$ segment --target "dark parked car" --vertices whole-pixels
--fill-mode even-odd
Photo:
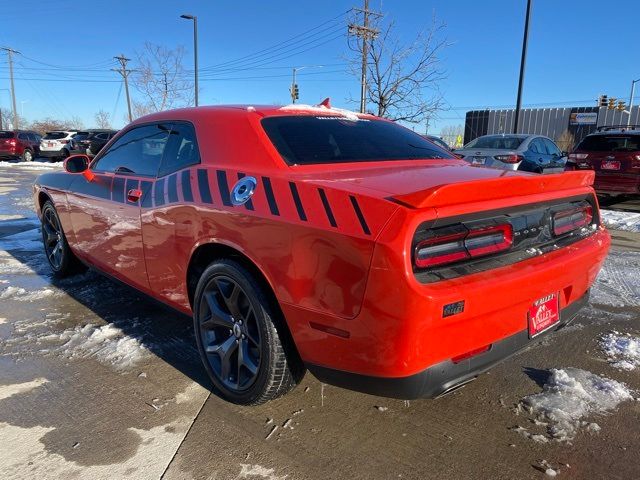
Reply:
[[[80,131],[73,137],[71,154],[86,154],[95,155],[117,132],[116,130],[104,129],[91,129],[84,131]],[[91,145],[94,144],[95,152],[91,152]]]
[[[442,138],[432,135],[425,134],[427,135],[423,135],[423,137],[448,151],[451,151],[451,148]]]
[[[612,126],[610,127],[600,127],[599,131],[585,137],[570,155],[565,170],[595,170],[595,175],[594,187],[597,193],[604,195],[619,195],[623,194],[640,195],[640,126]]]
[[[39,153],[40,136],[38,133],[31,131],[18,130],[14,131],[0,130],[0,158],[22,159],[24,161],[32,161]]]
[[[499,135],[487,135],[479,137],[471,141],[462,149],[456,150],[455,153],[462,156],[465,160],[472,164],[508,170],[517,170],[538,173],[563,171],[566,160],[566,156],[552,140],[544,136],[520,134],[501,134]]]

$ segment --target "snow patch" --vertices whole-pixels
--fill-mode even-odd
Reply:
[[[588,416],[604,414],[614,410],[621,402],[633,400],[632,393],[625,384],[576,368],[552,369],[550,377],[544,385],[542,392],[525,397],[521,402],[521,406],[535,417],[537,421],[547,425],[548,438],[559,441],[571,441],[581,428],[597,432],[600,427],[583,419]]]
[[[594,284],[590,301],[593,304],[606,305],[618,307],[640,306],[640,275],[637,274],[640,270],[640,253],[634,252],[611,252],[608,257]]]
[[[605,210],[600,210],[600,214],[602,221],[608,229],[621,230],[633,232],[640,232],[640,213],[639,213]]]
[[[0,293],[0,299],[10,299],[29,302],[63,295],[60,291],[50,288],[44,288],[33,291],[28,291],[21,287],[9,286]]]
[[[0,214],[0,221],[22,220],[26,218],[22,215],[8,214]]]
[[[241,470],[239,474],[239,478],[244,478],[257,477],[266,479],[271,480],[283,480],[288,476],[277,476],[273,468],[268,468],[258,465],[240,464]]]
[[[342,116],[346,119],[354,121],[357,121],[361,119],[359,115],[355,112],[349,110],[332,107],[326,107],[322,105],[318,105],[314,106],[305,104],[292,104],[280,107],[280,110],[297,111],[301,111],[315,113],[321,115],[325,115],[328,113],[336,113]]]
[[[640,367],[640,337],[635,337],[628,334],[623,334],[613,331],[613,332],[602,336],[599,341],[601,349],[606,356],[609,362],[615,367],[624,370],[633,370]]]
[[[12,396],[27,392],[39,387],[50,381],[45,378],[38,378],[28,382],[17,384],[4,385],[0,386],[0,400],[8,398]]]
[[[63,168],[63,162],[55,163],[31,162],[14,162],[0,161],[0,167],[7,168],[13,168],[25,170],[59,170]]]

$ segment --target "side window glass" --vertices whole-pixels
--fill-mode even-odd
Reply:
[[[551,141],[545,138],[544,142],[547,149],[548,153],[552,155],[561,156],[561,153],[557,146]]]
[[[169,134],[169,125],[161,124],[153,124],[132,129],[119,138],[99,159],[93,167],[95,171],[126,173],[148,176],[156,176],[163,155]]]
[[[19,133],[18,135],[18,139],[21,140],[27,140],[27,138],[26,134],[22,133]]]
[[[529,146],[529,150],[533,153],[539,153],[537,142],[537,139],[533,139],[530,143]]]
[[[200,163],[200,159],[194,127],[188,123],[176,123],[171,125],[169,136],[163,157],[162,162],[158,176],[163,176],[190,165]]]
[[[28,140],[32,142],[37,142],[36,134],[30,133],[28,135]]]

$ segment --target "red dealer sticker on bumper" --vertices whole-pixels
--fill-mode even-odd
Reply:
[[[557,293],[553,293],[538,300],[529,308],[528,317],[528,322],[529,336],[533,337],[549,328],[558,322],[560,318],[559,313],[559,305]]]

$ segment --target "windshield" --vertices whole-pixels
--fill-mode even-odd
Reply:
[[[68,136],[65,132],[47,132],[43,138],[45,140],[53,140],[62,139]]]
[[[631,152],[640,150],[640,135],[593,135],[585,137],[575,150],[579,150],[597,152]]]
[[[525,139],[521,137],[500,135],[494,135],[490,136],[484,136],[476,138],[467,144],[464,148],[491,149],[505,149],[512,150],[518,148]]]
[[[323,164],[410,159],[452,158],[450,154],[417,134],[392,122],[365,119],[353,120],[342,117],[324,116],[282,116],[262,119],[262,125],[270,139],[284,160],[290,164]]]

